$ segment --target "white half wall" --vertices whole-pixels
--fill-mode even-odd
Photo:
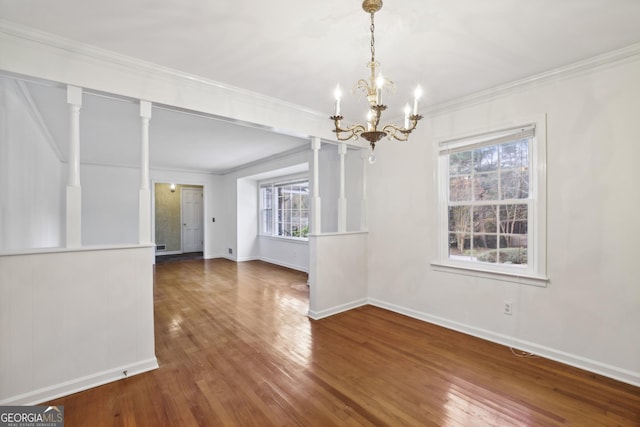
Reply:
[[[157,368],[154,345],[152,245],[113,248],[70,250],[64,249],[17,254],[0,254],[0,377],[0,405],[31,405]]]
[[[259,236],[259,259],[263,261],[304,272],[309,272],[309,241]]]
[[[367,288],[368,278],[367,254],[368,234],[364,232],[353,233],[327,234],[309,236],[310,264],[309,269],[310,302],[309,317],[316,320],[366,304],[368,292]]]

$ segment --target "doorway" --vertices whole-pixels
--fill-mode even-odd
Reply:
[[[196,252],[202,253],[204,249],[204,217],[203,186],[195,185],[164,183],[155,183],[154,188],[155,209],[154,220],[156,251],[156,256],[173,255]]]

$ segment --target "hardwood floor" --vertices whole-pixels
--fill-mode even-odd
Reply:
[[[540,358],[517,357],[507,348],[370,306],[363,307],[318,321],[307,319],[308,293],[305,274],[259,262],[236,263],[220,259],[182,261],[156,265],[155,279],[156,354],[161,368],[47,403],[65,406],[65,426],[329,426],[333,425],[416,426],[640,426],[640,388]]]

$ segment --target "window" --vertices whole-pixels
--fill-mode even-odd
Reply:
[[[539,135],[541,126],[533,124],[472,137],[442,142],[439,146],[440,212],[439,230],[440,240],[440,261],[433,265],[511,275],[520,277],[545,278],[545,218],[544,135]]]
[[[261,234],[278,237],[307,239],[309,230],[309,184],[308,179],[283,182],[277,182],[260,185],[261,213]]]

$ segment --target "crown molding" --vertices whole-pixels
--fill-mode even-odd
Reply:
[[[619,64],[628,61],[634,61],[640,59],[640,42],[623,48],[612,51],[570,64],[547,71],[508,83],[483,90],[429,107],[424,112],[425,116],[445,113],[471,106],[498,98],[506,96],[524,88],[542,84],[550,81],[575,76],[598,69]]]
[[[324,119],[326,114],[292,103],[238,87],[174,69],[97,47],[17,24],[0,18],[0,32],[15,38],[33,42],[77,55],[92,62],[128,70],[143,75],[151,75],[189,86],[201,87],[203,86],[220,89],[257,101],[265,103],[276,104],[280,106]]]
[[[325,114],[302,106],[213,80],[131,57],[20,25],[0,18],[0,32],[15,38],[32,42],[74,54],[86,60],[108,68],[117,68],[140,75],[152,76],[175,84],[199,88],[212,88],[225,91],[255,103],[273,105],[297,111],[315,119],[324,120]],[[506,96],[518,90],[561,78],[565,78],[630,60],[637,60],[640,55],[640,43],[629,46],[508,83],[490,88],[428,107],[423,110],[425,116],[441,114]],[[325,136],[324,140],[329,142],[334,140]]]

